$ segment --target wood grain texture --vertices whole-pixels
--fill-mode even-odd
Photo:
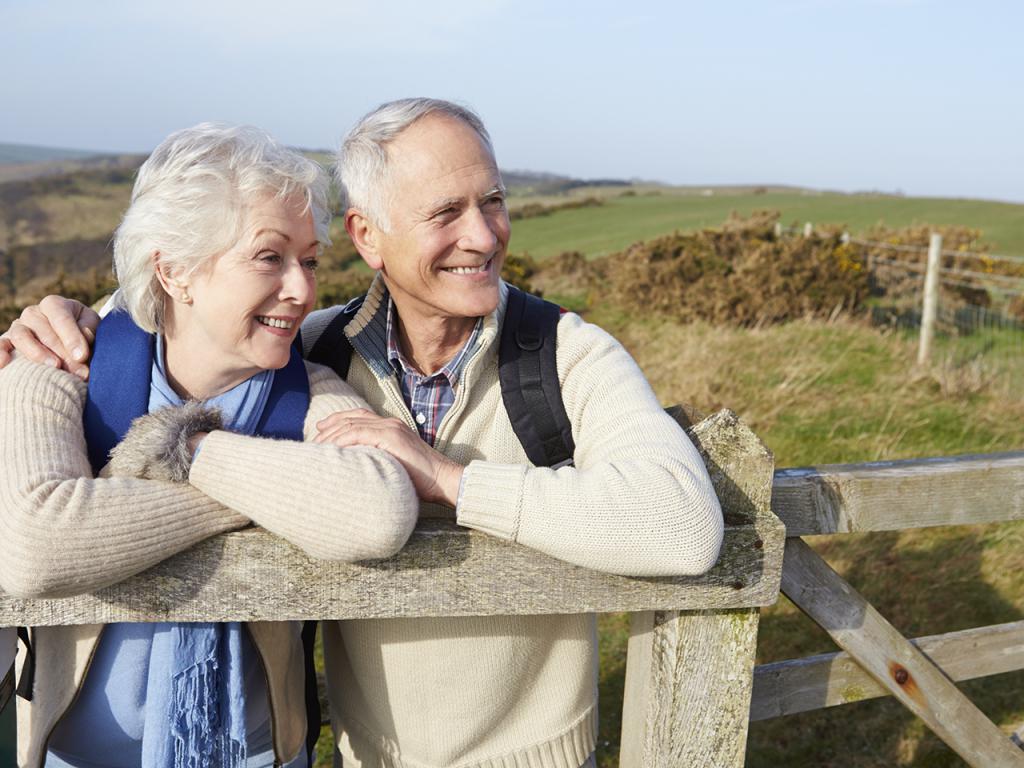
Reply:
[[[783,592],[817,623],[879,683],[895,696],[971,766],[988,768],[1024,766],[1024,754],[923,654],[907,640],[858,593],[842,579],[801,539],[788,539],[786,549],[782,585]]]
[[[845,651],[759,665],[755,668],[750,720],[756,721],[890,695],[890,691],[879,684]],[[955,682],[1024,669],[1024,621],[1019,621],[918,638],[910,641],[948,676]]]
[[[752,676],[760,611],[754,608],[723,611],[634,613],[627,655],[627,672],[619,768],[675,768],[692,767],[741,768],[744,764]]]
[[[698,577],[635,578],[616,576],[573,566],[526,548],[458,527],[453,522],[423,521],[401,553],[388,560],[359,565],[314,560],[282,540],[260,529],[251,529],[212,538],[128,580],[94,593],[65,599],[24,600],[0,595],[0,626],[157,621],[234,621],[413,617],[422,616],[521,615],[769,605],[776,600],[784,539],[768,524],[731,526],[719,562],[710,572]]]
[[[944,525],[972,524],[1024,519],[1024,451],[902,461],[786,469],[776,471],[773,486],[772,510],[784,521],[789,537],[819,534],[905,529]]]
[[[760,475],[745,464],[736,435],[737,429],[761,445],[731,412],[723,411],[694,426],[693,433],[702,444],[728,520],[722,555],[714,569],[699,577],[637,578],[612,575],[570,565],[527,548],[490,537],[443,520],[423,520],[404,549],[392,559],[359,565],[313,560],[288,543],[258,528],[225,534],[203,542],[130,579],[91,594],[62,599],[26,600],[0,595],[0,626],[157,621],[230,621],[465,616],[736,608],[769,605],[777,600],[785,530],[766,506],[755,516],[753,502],[736,490],[749,484],[748,474]],[[761,505],[769,491],[761,489],[756,503]]]
[[[704,610],[688,613],[662,611],[634,614],[629,641],[620,758],[620,768],[662,768],[688,766],[742,767],[744,760],[752,675],[759,615],[755,608],[735,610]],[[690,433],[705,458],[729,525],[772,524],[781,536],[781,527],[769,509],[774,460],[769,450],[730,412],[722,412],[696,425]]]

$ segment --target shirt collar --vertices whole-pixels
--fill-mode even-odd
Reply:
[[[421,375],[403,354],[400,345],[396,310],[392,298],[388,294],[387,301],[385,338],[387,343],[387,358],[396,372],[401,375],[412,374]],[[454,357],[438,370],[428,375],[422,375],[423,379],[431,379],[443,375],[453,389],[458,385],[463,369],[475,350],[483,323],[483,318],[478,318],[470,337]]]
[[[388,310],[390,297],[382,277],[379,273],[374,279],[363,301],[362,305],[344,331],[354,348],[377,378],[384,380],[394,375],[395,370],[388,358],[387,323],[390,314]],[[467,353],[462,363],[462,368],[466,368],[478,351],[490,349],[496,341],[507,300],[508,287],[502,282],[499,286],[499,304],[495,311],[482,318],[475,348],[467,346]],[[460,369],[460,375],[466,372]]]

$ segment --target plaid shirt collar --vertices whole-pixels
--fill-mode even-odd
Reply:
[[[430,380],[443,375],[454,392],[457,387],[462,373],[475,348],[484,320],[479,317],[470,337],[455,356],[439,370],[429,374],[422,374],[407,359],[401,351],[397,324],[395,320],[396,314],[392,298],[388,295],[387,299],[386,324],[387,358],[399,376],[413,375],[420,379]]]

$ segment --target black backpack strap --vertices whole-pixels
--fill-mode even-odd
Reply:
[[[34,692],[35,659],[34,647],[27,627],[20,626],[16,629],[18,637],[22,642],[26,650],[26,658],[17,687],[17,695],[27,701],[32,701]]]
[[[350,341],[343,331],[361,307],[365,298],[364,294],[347,303],[331,320],[315,343],[307,356],[308,361],[330,367],[344,380],[347,380],[353,349]]]
[[[499,376],[504,404],[512,426],[529,459],[534,465],[555,468],[572,464],[575,447],[570,424],[562,398],[556,363],[557,327],[562,312],[558,306],[510,286],[499,348]]]

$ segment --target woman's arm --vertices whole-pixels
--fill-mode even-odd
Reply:
[[[0,589],[19,597],[61,597],[91,591],[123,580],[210,536],[247,525],[249,520],[187,485],[126,478],[92,478],[81,421],[87,385],[66,372],[17,358],[0,373],[0,535],[3,541],[3,555],[0,559]]]
[[[334,446],[244,436],[218,430],[207,435],[192,465],[189,478],[191,485],[318,558],[351,561],[385,558],[394,554],[404,545],[418,518],[418,502],[413,486],[401,464],[387,453],[373,448],[339,448]],[[304,426],[307,441],[316,436],[316,423],[334,411],[368,407],[364,400],[327,368],[307,363],[312,399]]]

